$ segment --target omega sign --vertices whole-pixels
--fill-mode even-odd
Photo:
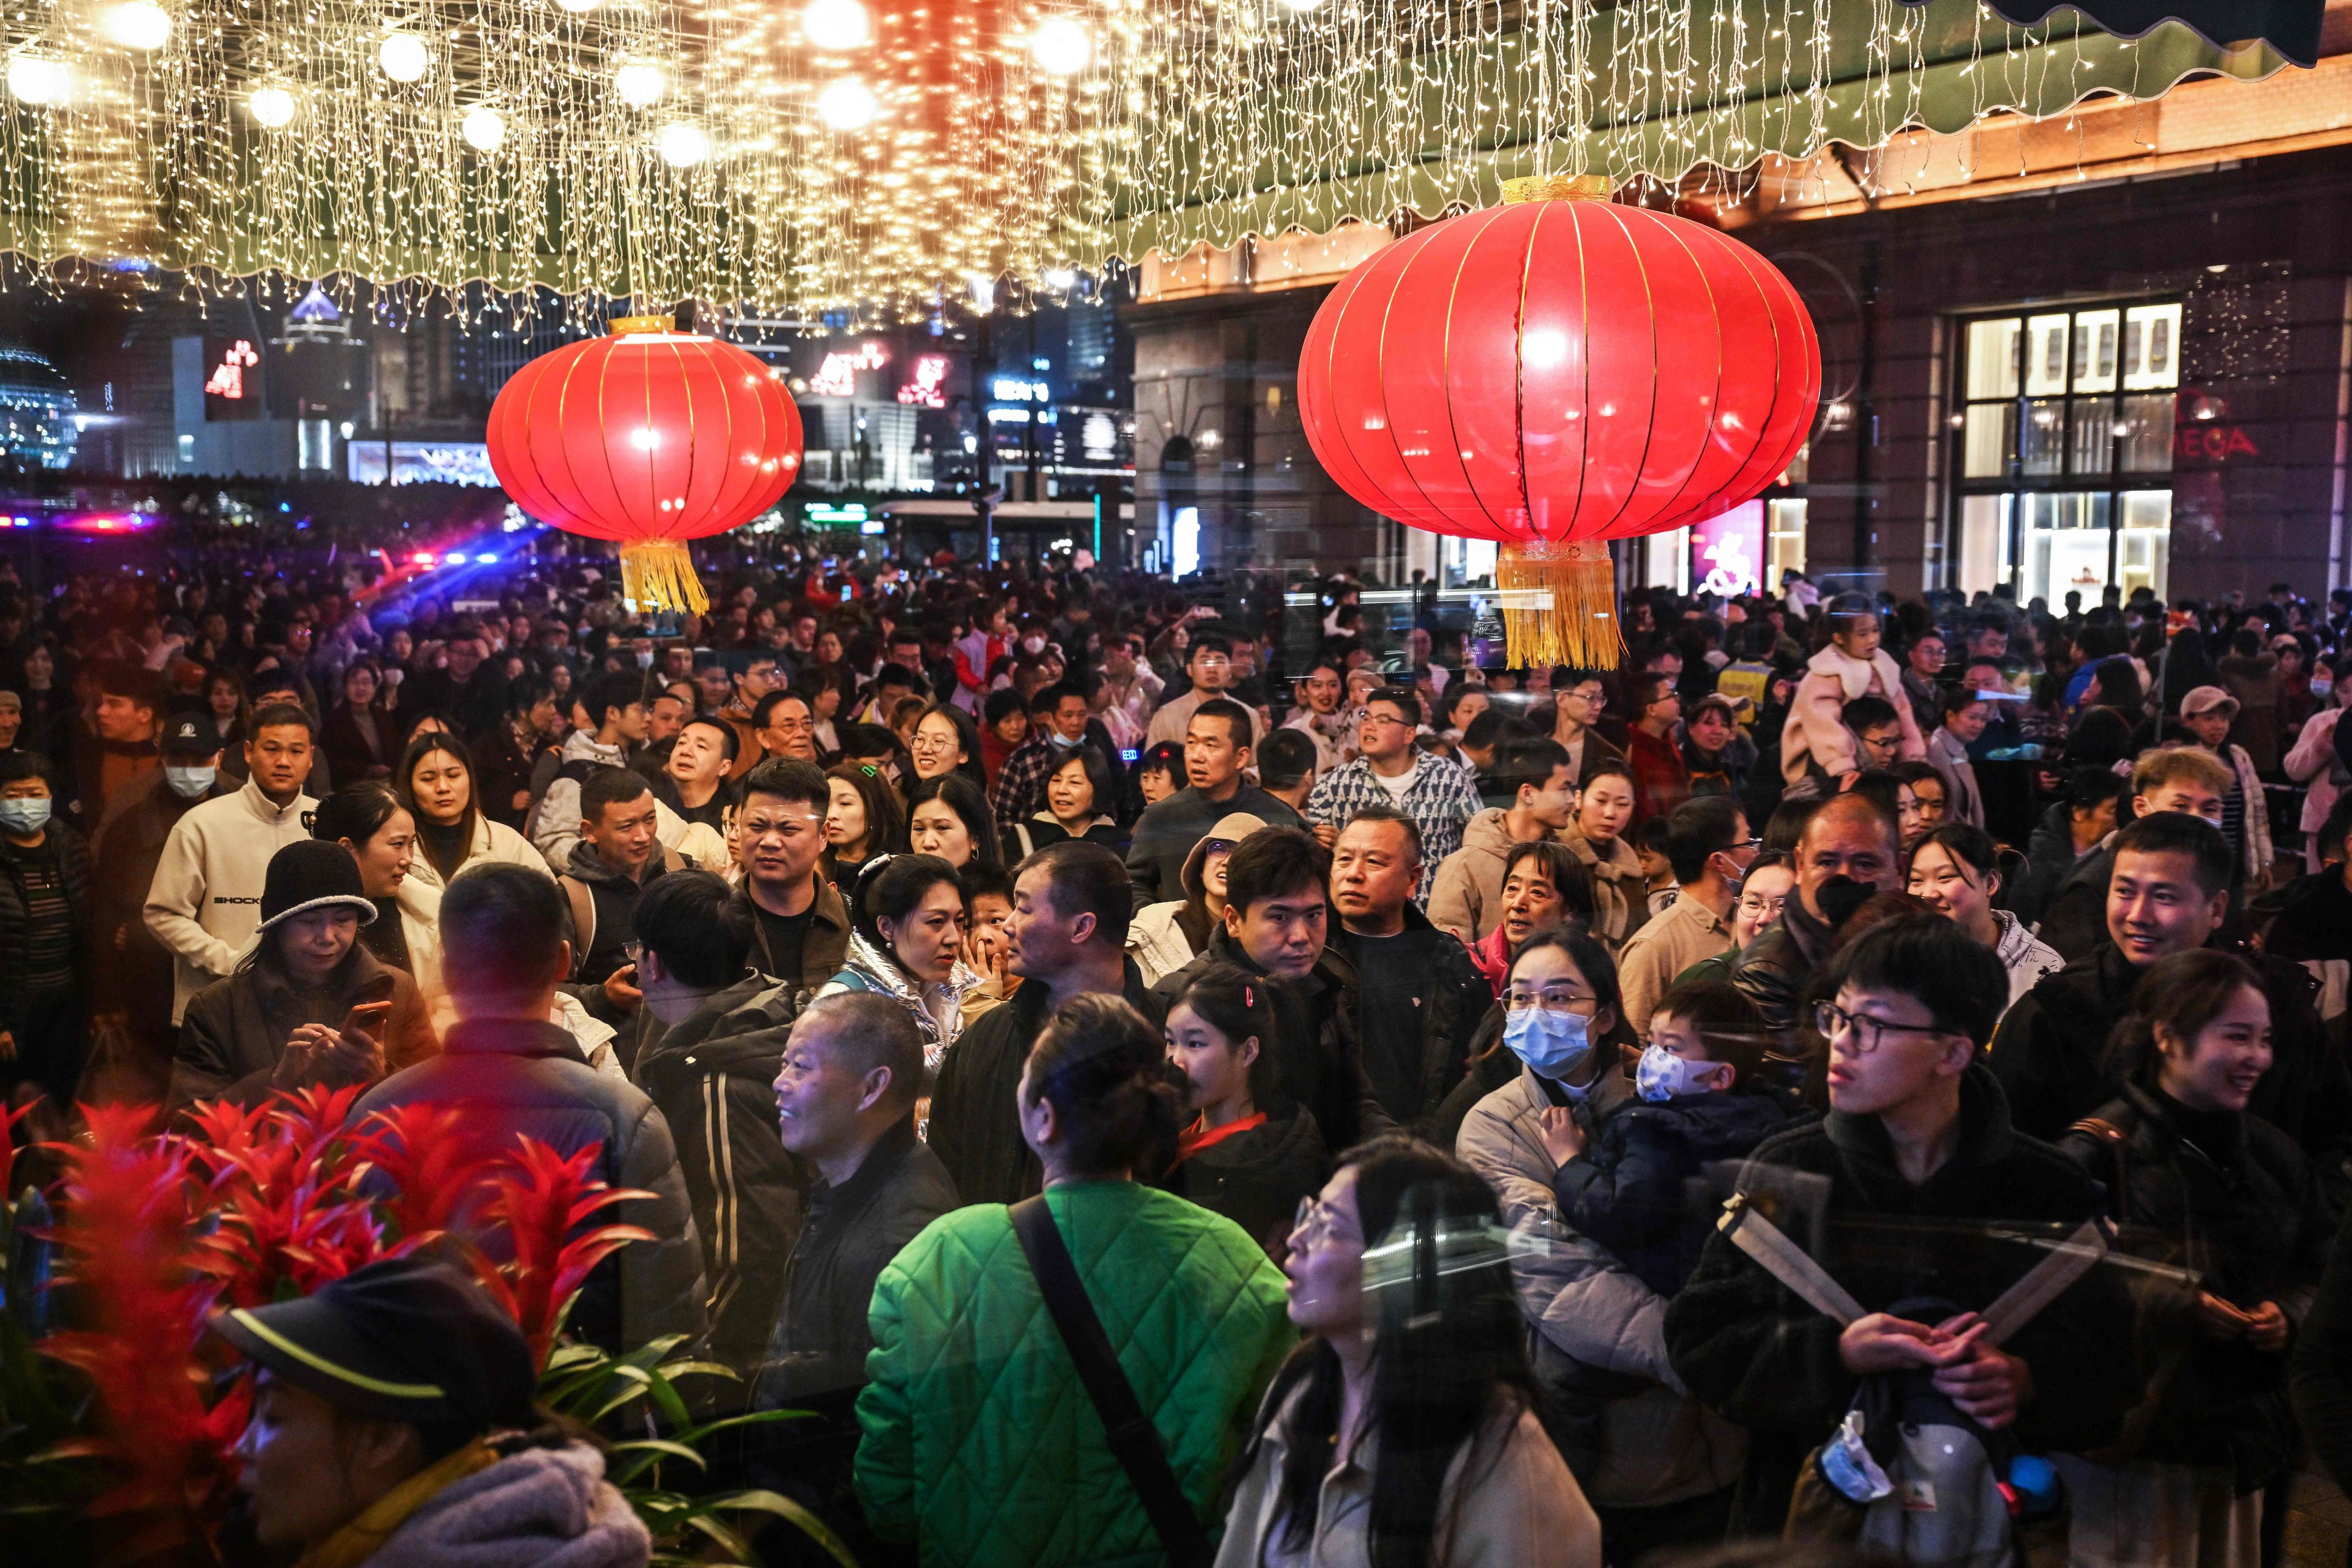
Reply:
[[[2262,457],[2259,447],[2242,426],[2202,422],[2181,426],[2175,434],[2175,459],[2190,464],[2218,464]]]

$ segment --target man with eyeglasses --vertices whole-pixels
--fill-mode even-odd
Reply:
[[[1811,817],[1798,845],[1796,896],[1784,906],[1780,918],[1743,951],[1732,972],[1732,984],[1757,1005],[1768,1026],[1783,1034],[1782,1067],[1792,1069],[1803,1017],[1801,1005],[1807,986],[1828,963],[1837,931],[1874,894],[1902,889],[1898,824],[1865,794],[1850,793],[1829,797]]]
[[[1459,849],[1465,826],[1482,807],[1468,774],[1454,763],[1421,752],[1415,743],[1420,720],[1419,700],[1410,689],[1392,687],[1375,691],[1367,701],[1359,733],[1360,755],[1318,781],[1308,799],[1306,817],[1323,845],[1333,846],[1341,828],[1360,810],[1374,804],[1390,806],[1411,818],[1419,829],[1424,856],[1412,897],[1416,908],[1427,905],[1435,863]]]
[[[778,659],[770,652],[754,652],[740,672],[732,677],[732,693],[714,715],[735,731],[739,742],[732,752],[730,776],[740,778],[763,754],[757,734],[754,714],[760,702],[781,683]]]
[[[814,714],[807,699],[794,691],[775,690],[760,700],[752,718],[754,732],[763,757],[816,763]]]
[[[1593,729],[1607,706],[1607,688],[1601,677],[1594,672],[1571,670],[1563,667],[1551,671],[1551,686],[1554,698],[1552,737],[1569,755],[1572,779],[1580,791],[1604,764],[1613,763],[1622,770],[1629,766],[1624,753]]]
[[[1236,679],[1233,642],[1223,633],[1203,628],[1192,633],[1186,668],[1192,689],[1162,705],[1153,716],[1146,736],[1145,746],[1185,740],[1192,717],[1204,702],[1225,697]],[[1249,744],[1255,745],[1256,737],[1255,715],[1250,717]]]
[[[1667,819],[1665,854],[1680,891],[1673,903],[1633,933],[1619,957],[1619,976],[1627,1023],[1646,1044],[1656,1004],[1685,969],[1727,951],[1734,943],[1729,921],[1747,868],[1761,847],[1738,805],[1728,796],[1714,795],[1685,802]]]
[[[1836,956],[1815,1022],[1827,1041],[1827,1116],[1759,1143],[1741,1178],[1744,1189],[1776,1200],[1777,1224],[1791,1238],[1827,1236],[1812,1259],[1854,1299],[1863,1314],[1845,1325],[1806,1302],[1721,1231],[1709,1236],[1695,1275],[1665,1310],[1665,1340],[1674,1368],[1695,1396],[1751,1432],[1750,1500],[1756,1517],[1778,1517],[1806,1454],[1835,1433],[1866,1376],[1922,1373],[1963,1413],[1992,1431],[2013,1428],[2024,1452],[2084,1452],[2110,1441],[2140,1393],[2126,1307],[2099,1269],[2075,1283],[1998,1344],[1979,1314],[2042,1257],[2002,1234],[2027,1226],[2063,1235],[2101,1211],[2102,1189],[2056,1149],[2018,1131],[1990,1071],[1978,1059],[2007,995],[1999,956],[1940,917],[1909,916],[1869,931]],[[1916,1244],[1843,1242],[1843,1236],[1885,1236],[1892,1226],[1918,1226]],[[1792,1213],[1807,1187],[1819,1193],[1817,1211]],[[1752,1495],[1760,1480],[1779,1495]]]

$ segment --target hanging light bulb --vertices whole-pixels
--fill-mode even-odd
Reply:
[[[848,132],[861,130],[871,124],[879,115],[881,106],[873,92],[862,82],[853,78],[843,78],[829,84],[816,99],[816,110],[823,123],[836,131]]]
[[[379,49],[379,65],[384,75],[393,81],[404,84],[416,82],[426,74],[432,64],[431,51],[423,39],[406,32],[393,32],[384,38]]]
[[[615,91],[625,104],[638,109],[648,108],[665,96],[668,85],[667,73],[660,65],[644,61],[635,61],[622,64],[615,72],[614,79]]]
[[[135,50],[151,51],[163,47],[168,40],[173,25],[171,14],[152,0],[127,0],[104,13],[101,25],[105,36],[115,44]]]
[[[683,169],[697,166],[709,159],[712,151],[711,139],[701,127],[688,121],[676,121],[662,127],[656,140],[657,150],[664,161],[672,167]]]
[[[257,123],[268,130],[284,129],[295,116],[297,105],[293,95],[282,87],[265,86],[253,90],[247,100],[248,110]]]
[[[841,53],[863,48],[872,41],[873,34],[870,15],[860,0],[812,0],[801,13],[803,35],[812,47],[825,52]]]
[[[1030,47],[1031,57],[1039,68],[1056,77],[1073,77],[1085,69],[1092,58],[1092,41],[1083,26],[1067,17],[1052,17],[1041,24],[1032,34]]]
[[[37,106],[51,106],[65,103],[72,96],[73,79],[70,69],[64,62],[51,58],[19,53],[10,58],[5,74],[9,93],[22,102]]]
[[[506,123],[501,111],[488,105],[478,105],[466,113],[460,123],[461,136],[467,145],[482,153],[495,153],[502,144],[506,132]]]

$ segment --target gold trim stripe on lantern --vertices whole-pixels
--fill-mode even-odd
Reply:
[[[736,345],[674,331],[667,317],[622,317],[612,322],[612,335],[564,346],[528,363],[501,389],[488,421],[488,456],[501,483],[525,512],[561,530],[619,543],[625,595],[635,609],[704,612],[709,601],[694,572],[686,541],[726,531],[761,514],[780,500],[800,470],[803,441],[797,409],[772,369]]]
[[[1335,482],[1367,508],[1427,531],[1496,542],[1510,663],[1613,668],[1621,651],[1608,542],[1687,527],[1755,498],[1789,467],[1809,435],[1821,383],[1818,338],[1794,288],[1764,258],[1724,234],[1676,216],[1600,200],[1606,184],[1580,178],[1513,181],[1505,205],[1428,225],[1377,253],[1337,284],[1311,323],[1300,358],[1298,405],[1309,444]]]

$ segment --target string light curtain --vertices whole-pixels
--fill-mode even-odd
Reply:
[[[2091,29],[2069,8],[2033,26],[2015,26],[1970,0],[17,0],[0,26],[0,246],[37,263],[144,261],[233,290],[255,273],[454,290],[468,284],[771,315],[836,310],[910,318],[1018,288],[1208,242],[1492,205],[1507,177],[1585,173],[1677,181],[1696,168],[1745,169],[1767,153],[1805,158],[1832,139],[1868,148],[1911,124],[1949,131],[2001,108],[2051,115],[2095,90],[2153,97],[2192,70],[2260,77],[2282,63],[2267,46],[2220,48],[2174,23],[2130,41]]]
[[[1769,153],[1804,160],[1832,142],[1872,149],[1910,126],[1954,132],[1991,112],[2060,115],[2092,93],[2155,98],[2192,72],[2261,79],[2286,63],[2267,43],[2219,47],[2175,22],[2129,40],[2097,30],[2069,7],[2030,27],[2014,25],[1971,0],[1111,0],[1117,44],[1109,66],[1117,121],[1104,129],[1105,169],[1096,207],[1072,226],[1099,254],[1133,258],[1299,229],[1324,234],[1349,218],[1376,223],[1495,205],[1507,179],[1600,174],[1621,184],[1644,174],[1674,186],[1696,172],[1746,170]]]

